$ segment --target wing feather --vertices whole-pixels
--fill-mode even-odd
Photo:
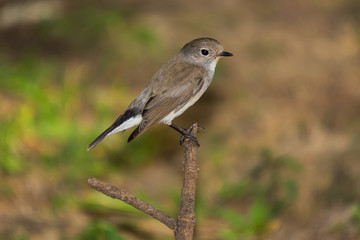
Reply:
[[[142,115],[143,120],[130,136],[128,141],[132,140],[154,124],[162,119],[172,112],[181,109],[189,100],[193,96],[201,89],[204,83],[204,78],[206,71],[204,68],[187,63],[179,65],[169,64],[168,67],[172,69],[166,69],[165,65],[154,77],[151,82],[153,91],[143,110]],[[164,79],[156,79],[161,76]],[[172,72],[172,76],[168,73]]]

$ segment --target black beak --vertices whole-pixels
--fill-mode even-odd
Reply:
[[[233,54],[229,52],[224,51],[220,53],[219,56],[226,57],[234,56],[233,55]]]

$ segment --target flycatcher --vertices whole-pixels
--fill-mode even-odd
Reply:
[[[116,120],[114,123],[101,134],[88,146],[88,150],[91,150],[109,135],[132,127],[138,125],[129,137],[127,142],[131,141],[157,122],[162,122],[183,134],[187,134],[186,130],[176,125],[172,124],[173,119],[180,115],[197,101],[201,97],[208,87],[213,79],[215,68],[219,58],[223,57],[234,56],[231,53],[224,51],[223,46],[217,40],[210,38],[198,38],[185,44],[181,50],[164,65],[161,68],[153,77],[148,85],[140,94]]]

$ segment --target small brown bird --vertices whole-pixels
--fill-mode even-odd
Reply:
[[[132,127],[138,125],[138,126],[132,133],[128,139],[129,142],[142,133],[154,124],[158,122],[163,122],[181,133],[186,134],[185,129],[172,124],[172,120],[183,113],[187,109],[195,103],[204,93],[212,81],[216,65],[220,57],[234,56],[231,53],[224,51],[223,47],[217,40],[210,38],[199,38],[189,42],[155,74],[148,85],[140,94],[116,120],[114,123],[101,134],[88,146],[88,150],[91,150],[109,135]]]

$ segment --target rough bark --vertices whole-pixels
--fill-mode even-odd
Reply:
[[[134,207],[144,213],[147,214],[161,222],[174,232],[175,240],[192,240],[193,238],[195,223],[195,205],[196,184],[199,171],[196,160],[196,153],[199,145],[196,139],[198,128],[197,123],[193,123],[188,129],[189,135],[182,135],[181,144],[184,148],[183,186],[182,187],[180,204],[178,218],[172,218],[157,208],[133,195],[110,184],[105,183],[95,178],[91,177],[87,180],[90,187],[112,198],[120,200]]]

